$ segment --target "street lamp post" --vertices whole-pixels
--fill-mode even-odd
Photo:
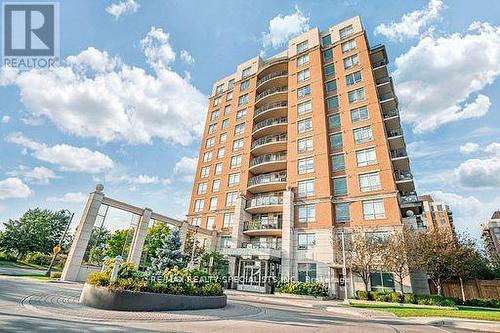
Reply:
[[[74,213],[72,213],[68,210],[63,210],[71,214],[68,222],[66,225],[64,232],[59,241],[58,246],[60,249],[66,236],[70,225],[74,216]],[[45,276],[50,276],[53,265],[57,256],[59,252],[54,251],[54,254],[52,258],[49,266],[46,273],[45,272]]]
[[[344,281],[344,301],[345,303],[349,303],[347,285],[346,280],[347,282],[347,275],[346,262],[345,243],[344,230],[342,227],[341,231],[342,251],[342,257],[343,261],[342,266],[342,270]]]
[[[189,269],[193,268],[194,264],[194,260],[196,244],[196,235],[198,232],[199,226],[197,226],[196,225],[195,230],[193,237],[193,243],[191,255],[190,261],[188,267]]]

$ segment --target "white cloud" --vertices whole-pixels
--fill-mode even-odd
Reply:
[[[432,22],[440,18],[440,12],[444,7],[443,0],[431,0],[424,9],[417,10],[403,15],[401,18],[400,22],[391,22],[389,25],[381,24],[375,28],[374,35],[382,35],[391,40],[396,41],[402,41],[409,38],[414,38],[420,36],[423,29],[429,25]]]
[[[463,186],[476,188],[481,187],[500,187],[500,157],[496,156],[483,159],[470,159],[463,162],[454,170],[455,175],[457,179]]]
[[[84,194],[81,192],[68,192],[61,196],[53,196],[47,197],[47,201],[53,202],[74,203],[81,203],[86,202],[88,196]]]
[[[196,157],[192,157],[194,158],[183,156],[175,165],[173,170],[175,175],[180,176],[182,180],[187,181],[189,182],[194,180],[196,172],[198,160]]]
[[[113,16],[115,20],[117,20],[123,15],[129,14],[137,12],[140,6],[136,1],[132,0],[120,0],[119,2],[115,3],[112,4],[105,8],[106,12]]]
[[[262,32],[262,45],[266,48],[271,46],[276,49],[285,44],[289,39],[309,30],[309,17],[303,15],[296,5],[294,14],[284,16],[280,14],[276,16],[269,21],[269,25],[268,32]]]
[[[421,133],[431,131],[447,123],[465,119],[480,117],[487,113],[491,105],[490,98],[480,93],[486,86],[492,84],[500,73],[500,27],[496,27],[486,23],[474,23],[469,28],[468,32],[464,34],[457,33],[441,37],[428,36],[422,39],[407,52],[398,57],[395,62],[396,69],[393,74],[400,102],[402,119],[406,123],[412,125],[414,132]]]
[[[6,124],[9,123],[10,119],[11,119],[10,116],[6,115],[4,115],[3,117],[2,115],[1,122],[2,124]]]
[[[17,198],[27,198],[35,193],[20,179],[16,177],[11,177],[0,181],[0,200],[6,199]]]
[[[148,144],[155,138],[160,138],[170,143],[188,145],[202,134],[206,111],[207,98],[184,77],[169,68],[169,64],[175,60],[175,53],[169,43],[169,37],[167,33],[153,27],[141,42],[147,61],[154,70],[151,74],[144,69],[124,64],[119,58],[109,56],[107,52],[90,47],[79,54],[66,58],[66,64],[52,70],[38,71],[34,70],[17,74],[14,78],[3,70],[9,78],[4,80],[4,84],[15,84],[19,88],[22,102],[25,108],[34,119],[48,119],[63,131],[81,137],[94,137],[100,142],[124,141],[134,144]]]
[[[121,167],[116,167],[106,174],[104,178],[106,182],[117,184],[124,184],[133,185],[132,189],[135,188],[135,185],[142,185],[159,184],[166,185],[170,184],[171,180],[167,178],[161,178],[157,176],[153,176],[145,174],[142,174],[135,176],[128,175],[125,168]],[[99,179],[95,179],[96,181],[100,181]]]
[[[476,143],[467,142],[466,144],[460,146],[459,149],[461,153],[466,154],[470,154],[478,151],[480,146]]]
[[[496,157],[500,157],[500,143],[494,142],[490,144],[483,150],[487,153],[495,155]]]
[[[96,151],[92,151],[87,148],[70,146],[65,144],[59,144],[51,146],[41,143],[36,142],[26,137],[20,132],[10,133],[6,138],[7,142],[19,145],[32,152],[33,156],[38,159],[53,164],[58,165],[61,170],[66,171],[97,173],[110,168],[114,166],[112,159],[103,153]]]
[[[183,61],[188,64],[191,65],[195,63],[195,59],[194,58],[189,52],[185,50],[181,50],[180,52],[180,56]]]
[[[6,173],[7,175],[11,176],[22,177],[25,181],[34,183],[39,184],[48,185],[51,179],[59,178],[53,171],[45,167],[39,167],[31,168],[21,165],[14,170]]]

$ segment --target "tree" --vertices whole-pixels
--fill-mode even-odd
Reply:
[[[119,255],[123,256],[127,253],[130,246],[128,240],[132,238],[133,233],[133,229],[124,229],[122,230],[117,230],[112,234],[111,238],[107,241],[105,255],[109,256],[110,258],[114,258]]]
[[[183,259],[182,246],[180,236],[178,230],[173,230],[167,236],[162,239],[161,246],[157,248],[155,256],[152,260],[150,270],[149,268],[150,273],[157,275],[161,275],[166,268],[172,268],[176,266],[180,268],[184,268],[185,264]]]
[[[227,272],[226,263],[222,254],[216,251],[209,253],[204,253],[201,257],[201,265],[200,263],[201,268],[205,270],[210,273],[214,273],[220,276],[224,276]],[[210,261],[212,261],[212,265],[210,268]]]
[[[186,263],[190,262],[192,254],[193,248],[193,246],[195,246],[194,259],[200,258],[204,255],[205,251],[205,247],[204,245],[200,246],[200,244],[199,240],[196,240],[196,245],[194,245],[195,241],[195,234],[193,233],[188,233],[186,239],[185,243],[184,248],[185,259]]]
[[[148,228],[144,246],[143,251],[143,261],[146,266],[150,266],[152,258],[156,255],[157,249],[161,247],[163,239],[170,233],[170,229],[167,224],[161,222],[157,222],[152,226]]]
[[[48,254],[52,252],[53,247],[58,244],[66,226],[69,221],[70,215],[65,211],[53,211],[46,209],[35,208],[25,212],[21,218],[17,220],[10,219],[7,223],[4,223],[5,229],[0,235],[0,248],[5,251],[9,251],[14,253],[18,259],[25,257],[28,252],[40,252]],[[63,248],[67,247],[67,242],[64,242]]]
[[[91,233],[85,254],[84,255],[84,261],[92,264],[99,265],[101,264],[101,260],[106,256],[106,247],[107,243],[111,238],[111,232],[104,227],[94,227]]]
[[[500,279],[500,255],[499,255],[496,253],[492,253],[489,257],[488,263],[488,267],[494,279]]]

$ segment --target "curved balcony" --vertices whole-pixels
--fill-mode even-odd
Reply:
[[[275,193],[267,193],[260,195],[256,196],[249,201],[247,201],[247,205],[246,210],[249,213],[254,214],[276,212],[281,212],[283,208],[282,206],[283,200],[283,196],[282,192],[277,192]]]
[[[255,106],[258,107],[266,102],[269,103],[276,102],[280,100],[283,100],[283,96],[287,96],[288,90],[287,86],[283,86],[279,87],[274,87],[266,90],[255,96]]]
[[[258,156],[250,160],[250,164],[249,171],[255,174],[267,173],[275,171],[282,170],[286,169],[286,165],[287,155],[286,151],[283,151],[275,153],[271,153]]]
[[[405,148],[405,144],[403,134],[403,132],[401,128],[397,128],[392,130],[387,131],[387,135],[391,150],[395,150]]]
[[[261,120],[266,117],[282,117],[287,116],[288,108],[287,110],[288,105],[287,101],[280,101],[276,102],[264,105],[254,111],[254,121],[258,121]]]
[[[397,170],[409,170],[410,168],[408,155],[405,149],[394,149],[396,150],[391,150],[391,157],[394,169]]]
[[[282,223],[281,219],[271,219],[267,221],[261,221],[257,220],[249,221],[244,222],[243,229],[244,234],[251,236],[270,235],[277,236],[281,236]]]
[[[280,151],[287,150],[287,133],[283,133],[278,135],[269,135],[258,139],[252,142],[251,148],[250,152],[255,155],[260,155]]]
[[[255,139],[269,135],[283,133],[287,131],[288,119],[287,117],[280,117],[278,118],[266,119],[266,120],[255,123],[253,127],[253,132],[252,134]]]
[[[262,77],[257,81],[257,85],[256,87],[258,91],[263,91],[271,86],[271,84],[279,86],[285,86],[287,85],[288,77],[288,73],[287,69],[282,71],[276,71],[266,75]]]
[[[275,172],[263,174],[253,177],[249,179],[248,184],[247,190],[252,193],[260,193],[273,191],[286,190],[287,178],[286,171],[281,171],[279,172]]]

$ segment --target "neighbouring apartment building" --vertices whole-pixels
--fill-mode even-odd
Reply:
[[[277,276],[305,281],[313,278],[328,283],[333,294],[343,293],[341,266],[335,263],[332,245],[332,234],[358,226],[380,237],[405,223],[418,226],[422,205],[417,196],[398,112],[398,102],[387,66],[388,59],[384,45],[370,46],[359,17],[355,17],[322,31],[316,28],[290,40],[286,50],[267,59],[253,58],[238,66],[236,72],[214,83],[198,163],[188,215],[189,223],[218,231],[218,248],[228,259],[229,273],[240,277],[237,289],[264,292],[270,289],[259,279],[265,276]],[[377,286],[394,283],[389,273],[375,272],[371,283]]]
[[[436,201],[429,195],[418,196],[423,205],[423,213],[419,219],[421,220],[423,226],[429,230],[446,230],[450,231],[455,234],[455,230],[453,220],[453,213],[448,205],[444,202],[440,201]]]
[[[482,233],[481,235],[486,252],[490,255],[497,253],[496,254],[500,255],[500,210],[494,212],[490,220],[485,223],[481,225],[482,229]]]

